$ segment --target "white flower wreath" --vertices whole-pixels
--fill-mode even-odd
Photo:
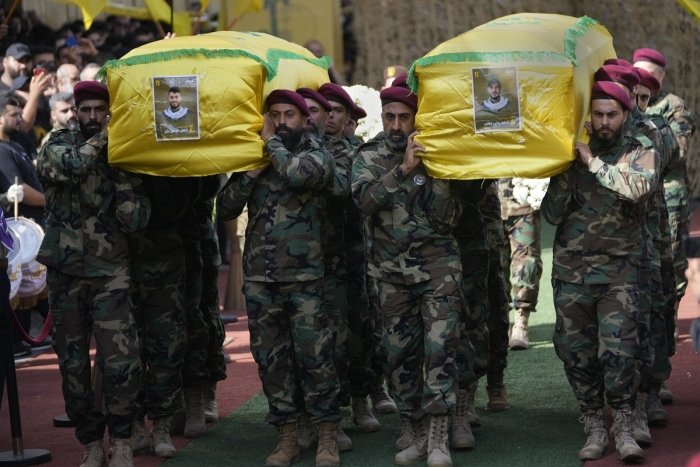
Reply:
[[[362,85],[355,85],[344,87],[355,103],[366,111],[367,116],[359,121],[355,134],[359,137],[366,141],[370,139],[383,130],[383,126],[381,118],[382,107],[379,92],[375,89]]]
[[[512,178],[513,192],[513,198],[519,203],[525,205],[529,205],[536,210],[540,209],[541,204],[549,184],[549,178],[542,179]]]

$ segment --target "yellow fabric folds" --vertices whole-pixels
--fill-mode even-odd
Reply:
[[[103,69],[110,94],[109,163],[130,171],[165,176],[199,176],[252,169],[263,165],[263,143],[259,135],[262,125],[263,102],[273,89],[317,88],[328,80],[328,58],[318,59],[303,47],[263,33],[221,31],[208,34],[157,41],[135,49],[118,60],[108,62]],[[174,119],[166,119],[171,89],[178,87],[182,108],[169,114]]]
[[[609,32],[589,17],[575,18],[561,15],[524,13],[499,18],[445,42],[414,63],[409,74],[409,83],[417,94],[419,107],[415,127],[421,132],[417,139],[427,150],[422,159],[432,175],[440,178],[469,179],[511,177],[534,178],[548,177],[563,171],[573,159],[574,141],[587,139],[583,126],[589,111],[590,90],[594,72],[605,60],[616,56]],[[491,87],[500,89],[501,95],[495,103],[490,98]]]

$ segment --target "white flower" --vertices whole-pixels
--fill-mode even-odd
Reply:
[[[381,119],[382,108],[378,90],[362,85],[354,85],[344,87],[355,103],[366,111],[367,116],[359,121],[355,134],[359,137],[366,141],[370,139],[383,130],[383,125]]]
[[[512,178],[513,192],[513,198],[519,203],[525,205],[529,205],[536,210],[540,209],[541,204],[547,190],[550,178],[538,179]]]

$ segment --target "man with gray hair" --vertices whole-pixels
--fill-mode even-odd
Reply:
[[[74,87],[80,80],[80,70],[75,64],[65,63],[58,67],[56,74],[56,85],[59,92],[68,92],[72,93]]]
[[[76,108],[72,92],[59,92],[50,97],[49,101],[50,113],[50,117],[52,125],[52,129],[43,139],[40,146],[41,150],[52,134],[57,130],[67,129],[72,131],[78,129],[77,109]]]

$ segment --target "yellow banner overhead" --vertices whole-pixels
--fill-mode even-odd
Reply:
[[[263,120],[263,104],[268,94],[275,89],[317,88],[328,81],[328,57],[317,58],[303,47],[267,34],[226,31],[221,31],[202,35],[161,40],[134,49],[120,59],[108,62],[103,68],[110,94],[109,159],[111,164],[130,171],[165,176],[200,176],[253,169],[263,164],[263,143],[259,135]]]
[[[564,170],[574,158],[573,149],[575,141],[586,139],[584,126],[589,110],[590,91],[595,70],[608,58],[616,57],[610,32],[589,17],[577,18],[552,14],[523,13],[507,16],[491,21],[443,43],[413,63],[409,75],[409,84],[418,97],[416,127],[421,133],[416,139],[427,148],[423,161],[433,176],[452,179],[471,179],[508,177],[539,178],[552,176]]]

